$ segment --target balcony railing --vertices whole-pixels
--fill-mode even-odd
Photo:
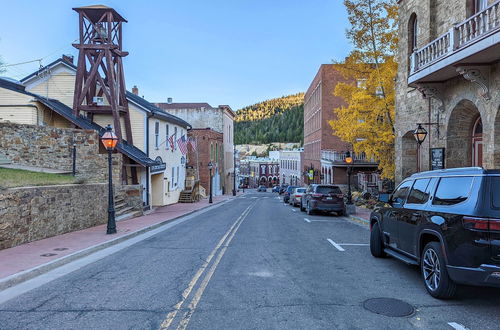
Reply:
[[[345,162],[346,155],[345,152],[340,152],[327,150],[323,150],[322,152],[321,150],[321,159],[326,160],[334,162]],[[362,153],[355,153],[351,152],[351,158],[352,156],[354,162],[375,163],[374,159],[367,159],[366,154]]]
[[[446,33],[423,47],[414,51],[411,57],[410,71],[410,75],[431,65],[441,59],[477,40],[500,28],[500,0],[493,4],[482,11],[469,18],[465,21],[454,26]]]

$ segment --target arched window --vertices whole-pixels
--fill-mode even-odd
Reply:
[[[408,30],[409,54],[411,55],[416,48],[417,50],[418,40],[418,33],[419,35],[418,22],[417,15],[414,13],[412,13],[409,20],[408,26]]]

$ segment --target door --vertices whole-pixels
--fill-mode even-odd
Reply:
[[[398,222],[399,243],[400,249],[409,254],[416,256],[417,254],[417,238],[418,232],[424,218],[424,211],[425,205],[429,199],[430,195],[430,186],[431,179],[417,179],[415,182],[409,194]]]
[[[479,117],[476,121],[473,127],[472,142],[472,166],[475,166],[482,167],[483,151],[483,131],[481,118]]]
[[[386,209],[384,213],[383,226],[384,237],[387,244],[393,248],[400,249],[398,227],[398,219],[402,216],[404,211],[403,207],[406,201],[407,196],[413,183],[413,180],[408,180],[401,183],[391,197],[390,201],[391,207]]]

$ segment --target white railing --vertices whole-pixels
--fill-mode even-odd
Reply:
[[[357,174],[358,178],[358,184],[361,191],[367,191],[371,188],[377,188],[378,192],[382,190],[382,182],[379,174],[377,173],[359,173]]]
[[[482,11],[469,18],[463,22],[452,27],[448,32],[419,49],[415,50],[412,54],[410,60],[410,75],[424,68],[429,66],[440,59],[446,56],[481,37],[486,35],[500,27],[500,0],[496,2]]]
[[[346,152],[340,152],[328,150],[325,150],[321,151],[321,158],[325,160],[336,162],[344,162],[346,157]],[[366,154],[362,153],[355,153],[351,152],[351,157],[353,158],[354,162],[374,162],[374,160],[372,159],[367,159]]]

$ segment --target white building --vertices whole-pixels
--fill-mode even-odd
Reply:
[[[301,171],[302,167],[303,147],[302,149],[284,150],[279,151],[280,173],[280,180],[282,184],[295,185],[300,186],[303,184],[302,179],[303,176]]]

